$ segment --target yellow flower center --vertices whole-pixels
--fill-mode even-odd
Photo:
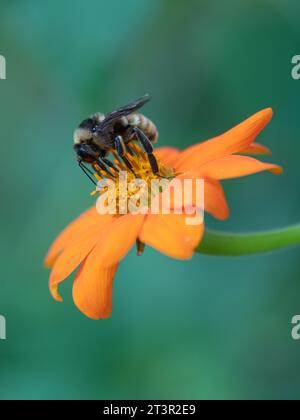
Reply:
[[[138,211],[142,208],[150,208],[153,197],[160,193],[164,188],[175,176],[174,170],[164,165],[156,155],[159,170],[157,174],[154,174],[149,161],[148,156],[137,144],[131,142],[130,147],[132,154],[126,153],[126,159],[133,169],[129,169],[128,165],[119,157],[115,151],[112,151],[114,158],[112,162],[117,170],[110,168],[111,176],[99,167],[96,167],[97,171],[94,175],[98,181],[98,185],[95,191],[91,192],[93,196],[99,194],[104,197],[103,205],[113,214],[121,215],[127,213],[125,208],[132,212]]]

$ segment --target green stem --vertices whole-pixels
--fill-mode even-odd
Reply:
[[[269,252],[300,244],[300,224],[277,230],[256,233],[243,234],[223,233],[214,231],[206,230],[204,238],[202,242],[196,251],[205,254],[223,256],[239,256]]]

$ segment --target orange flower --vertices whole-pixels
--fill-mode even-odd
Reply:
[[[62,301],[57,287],[78,268],[73,286],[73,299],[79,310],[92,319],[107,318],[111,313],[113,280],[119,263],[137,241],[140,252],[144,243],[171,257],[178,259],[190,259],[204,234],[204,223],[192,226],[186,224],[186,214],[149,214],[99,215],[95,207],[87,211],[65,229],[53,244],[46,258],[45,264],[52,269],[50,280],[50,291],[56,301]],[[267,170],[278,175],[283,171],[279,166],[261,162],[244,154],[260,154],[269,153],[269,149],[253,142],[272,118],[272,109],[265,109],[224,134],[181,151],[169,147],[161,148],[156,151],[161,173],[171,173],[178,179],[205,179],[205,210],[220,220],[225,220],[229,215],[229,210],[220,180],[244,176]],[[152,174],[146,160],[142,155],[140,163],[130,157],[140,176],[149,182]]]

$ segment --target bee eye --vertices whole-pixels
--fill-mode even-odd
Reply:
[[[77,152],[78,156],[82,158],[86,158],[89,157],[89,154],[82,148],[78,149]]]
[[[85,145],[75,145],[74,149],[79,159],[84,161],[87,162],[92,162],[96,159],[95,158],[93,155],[92,150],[88,149]]]

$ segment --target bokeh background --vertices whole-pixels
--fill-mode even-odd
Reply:
[[[0,81],[1,174],[1,242],[0,313],[7,318],[7,341],[0,341],[0,399],[298,399],[300,395],[300,343],[291,340],[291,317],[300,313],[300,281],[299,248],[262,256],[237,258],[220,258],[197,255],[189,262],[174,261],[150,249],[139,260],[133,251],[122,263],[115,280],[113,316],[107,321],[90,321],[75,309],[71,296],[71,279],[62,286],[64,304],[54,303],[48,291],[48,273],[43,267],[43,258],[51,242],[65,225],[93,203],[88,182],[76,166],[72,146],[72,130],[85,116],[97,110],[108,111],[148,92],[154,97],[146,112],[160,127],[160,144],[183,147],[221,133],[262,108],[272,106],[275,112],[274,120],[259,139],[274,149],[273,161],[285,166],[285,175],[277,178],[267,173],[224,183],[231,208],[231,219],[224,223],[207,218],[208,226],[227,231],[248,231],[285,226],[299,221],[300,82],[291,78],[291,58],[300,53],[299,0],[102,0],[41,2],[37,0],[2,0],[0,20],[0,51],[7,59],[7,81]]]

